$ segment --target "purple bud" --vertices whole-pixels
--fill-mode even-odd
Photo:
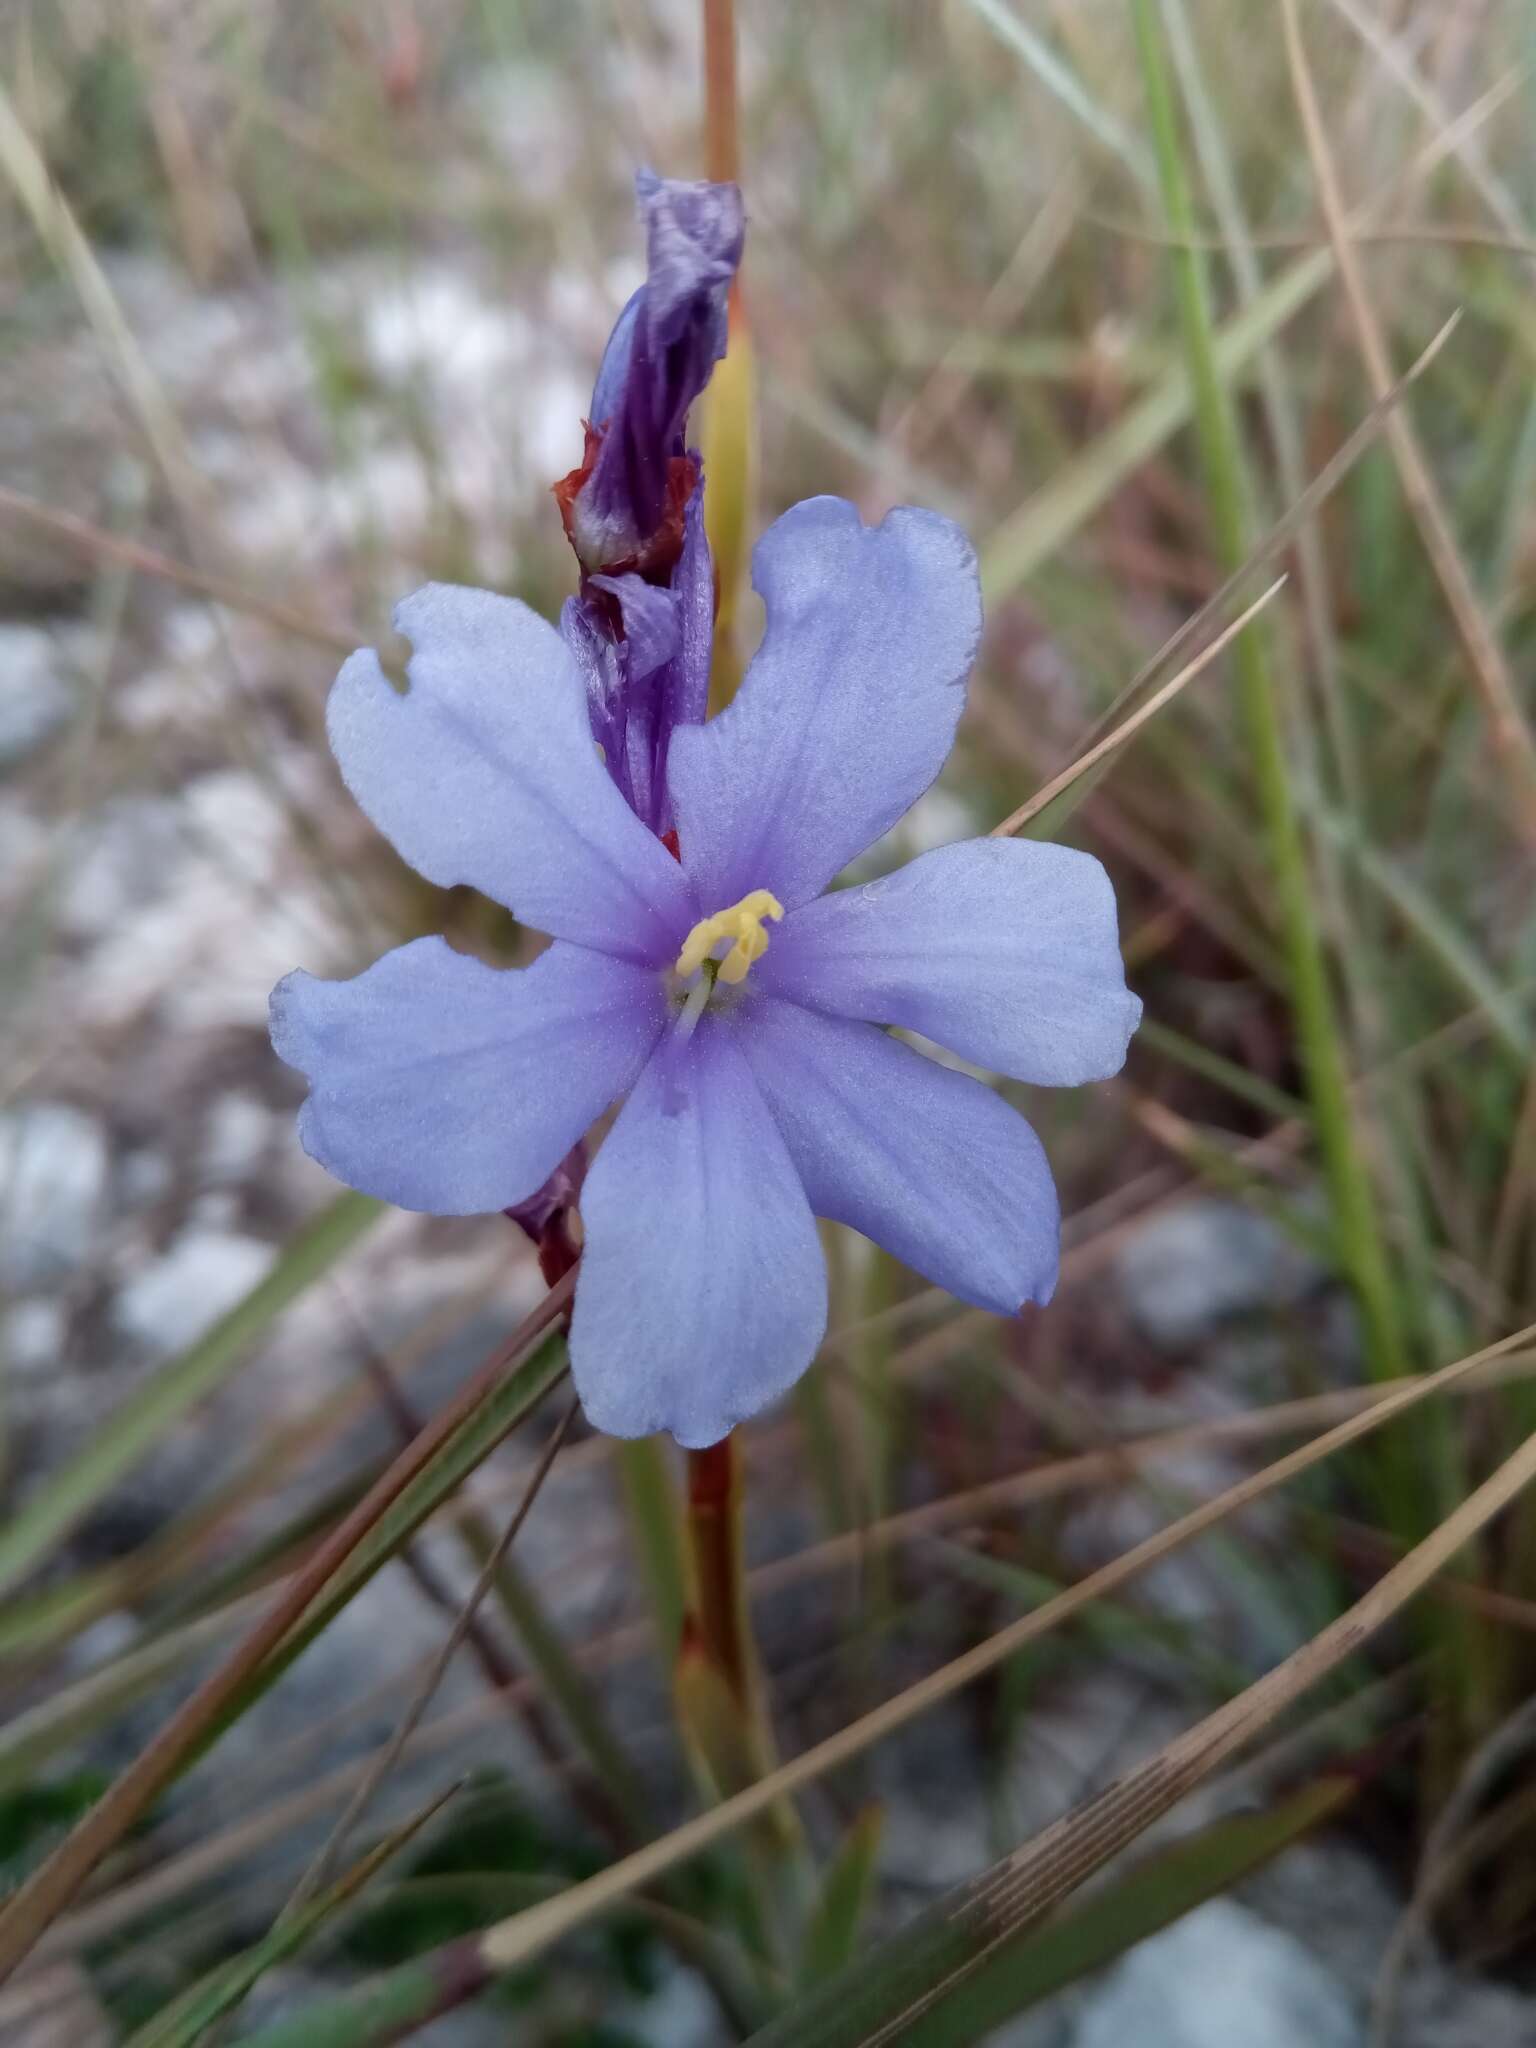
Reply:
[[[687,414],[726,348],[728,294],[742,253],[745,214],[735,185],[661,179],[643,170],[635,183],[647,234],[647,279],[616,322],[594,389],[591,424],[583,463],[556,487],[568,533],[586,574],[638,572],[651,580],[666,580],[683,543],[683,513],[696,483],[696,466],[687,454],[684,436]]]

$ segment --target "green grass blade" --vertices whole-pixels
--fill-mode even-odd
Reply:
[[[963,2048],[980,2041],[1008,2019],[1117,1958],[1134,1945],[1235,1884],[1342,1807],[1354,1793],[1355,1781],[1332,1777],[1266,1811],[1219,1822],[1157,1856],[1057,1924],[1012,1941],[986,1957],[910,2023],[886,2038],[904,2048]],[[803,2036],[804,2048],[825,2040],[826,2048],[866,2037],[828,2032],[825,2036]]]
[[[638,1564],[649,1594],[656,1627],[658,1656],[669,1679],[680,1641],[687,1597],[677,1493],[661,1439],[653,1437],[615,1442],[614,1450],[629,1521],[636,1539]]]
[[[554,1333],[495,1389],[415,1477],[355,1549],[295,1627],[235,1697],[201,1747],[182,1761],[183,1771],[270,1688],[335,1617],[532,1410],[567,1369],[564,1338]]]
[[[1188,370],[1181,366],[1163,376],[1110,427],[1072,459],[994,531],[981,552],[981,584],[990,605],[1010,595],[1103,508],[1123,482],[1190,420],[1196,405]],[[1287,268],[1213,338],[1215,369],[1228,382],[1305,306],[1332,274],[1332,255],[1320,249]]]
[[[330,2000],[249,2036],[245,2048],[389,2048],[474,1993],[450,1978],[459,1955],[446,1968],[439,1952],[396,1968],[370,1986],[365,1995]],[[483,1989],[492,1979],[484,1974],[474,1989]]]
[[[1523,1068],[1531,1061],[1534,1037],[1517,992],[1504,986],[1471,937],[1432,898],[1420,883],[1394,857],[1367,841],[1351,818],[1322,806],[1316,814],[1319,828],[1361,872],[1421,941],[1425,954],[1442,970],[1450,987],[1485,1014],[1491,1034]]]
[[[222,1381],[284,1310],[337,1263],[386,1211],[386,1205],[350,1191],[338,1197],[287,1246],[261,1281],[187,1350],[169,1361],[107,1421],[88,1446],[27,1504],[0,1538],[0,1590],[9,1589],[45,1560],[54,1545],[78,1524],[190,1409]]]
[[[1358,1300],[1369,1367],[1376,1378],[1390,1378],[1403,1369],[1404,1346],[1387,1258],[1377,1226],[1377,1201],[1353,1128],[1347,1065],[1319,932],[1264,627],[1241,635],[1232,652],[1239,700],[1267,843],[1288,960],[1289,993],[1335,1228],[1339,1263]],[[1194,419],[1209,500],[1213,535],[1225,570],[1239,568],[1253,540],[1253,516],[1242,447],[1216,339],[1206,263],[1198,245],[1197,224],[1164,56],[1163,35],[1155,0],[1131,0],[1168,225],[1177,245],[1170,254],[1194,400]]]
[[[1208,1080],[1279,1123],[1308,1118],[1308,1106],[1265,1079],[1155,1019],[1144,1017],[1137,1031],[1141,1044]]]
[[[850,1962],[874,1884],[884,1816],[881,1807],[869,1806],[856,1817],[824,1877],[805,1935],[799,1973],[802,1984],[812,1986],[833,1976]]]
[[[280,1919],[267,1936],[243,1953],[223,1963],[190,1988],[129,2039],[124,2048],[198,2048],[209,2028],[235,2009],[268,1970],[299,1952],[336,1912],[349,1902],[371,1879],[442,1807],[441,1796],[403,1825],[395,1829],[332,1886],[298,1912]]]
[[[58,1687],[34,1705],[12,1716],[0,1732],[0,1797],[22,1785],[59,1752],[81,1741],[181,1670],[201,1653],[233,1633],[250,1610],[251,1602],[225,1609],[140,1644],[69,1684]]]
[[[1044,37],[1022,20],[1004,0],[968,0],[973,9],[1028,66],[1040,82],[1102,146],[1118,157],[1141,185],[1153,183],[1153,169],[1144,146],[1086,87],[1082,80]]]

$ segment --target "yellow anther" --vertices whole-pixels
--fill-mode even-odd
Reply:
[[[766,889],[753,890],[737,904],[697,923],[689,933],[676,963],[675,973],[685,981],[698,972],[723,941],[732,941],[729,952],[718,962],[717,979],[729,985],[740,984],[753,963],[766,952],[769,938],[762,925],[765,919],[780,921],[784,914],[781,903]]]

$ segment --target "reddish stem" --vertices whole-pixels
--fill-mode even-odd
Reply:
[[[734,1436],[728,1436],[713,1446],[687,1453],[689,1542],[694,1566],[697,1609],[694,1620],[700,1642],[711,1663],[722,1673],[742,1706],[749,1705],[751,1693],[742,1608],[743,1570],[740,1546],[740,1475]]]

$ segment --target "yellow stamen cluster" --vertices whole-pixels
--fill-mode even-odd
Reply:
[[[781,920],[784,914],[781,903],[766,889],[753,890],[737,904],[697,923],[690,932],[677,959],[675,973],[685,981],[697,973],[723,941],[734,941],[729,952],[718,962],[717,979],[729,985],[740,984],[753,963],[766,952],[769,938],[763,927],[764,919]]]

